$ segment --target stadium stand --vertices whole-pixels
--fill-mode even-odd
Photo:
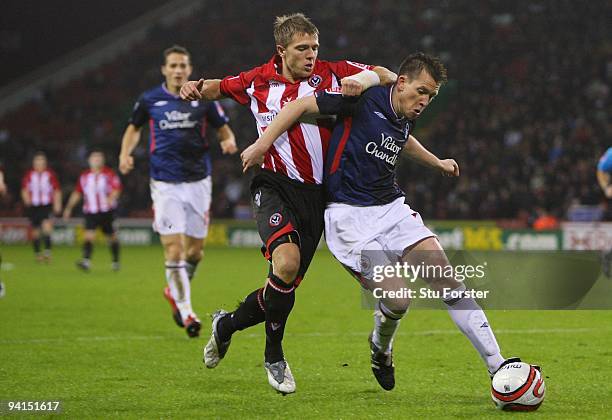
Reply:
[[[402,56],[418,49],[440,55],[449,68],[450,82],[420,123],[416,134],[425,145],[441,156],[456,158],[461,167],[461,178],[450,180],[425,171],[408,162],[401,161],[397,177],[412,206],[429,219],[513,219],[527,226],[545,209],[547,214],[564,219],[572,205],[595,205],[603,201],[595,179],[595,163],[612,139],[610,84],[612,80],[612,55],[607,17],[612,14],[609,1],[583,2],[579,8],[569,0],[516,2],[491,1],[415,2],[357,0],[350,2],[332,0],[313,8],[313,2],[293,1],[290,9],[279,0],[267,2],[248,27],[244,25],[244,10],[253,10],[252,1],[205,1],[203,9],[170,24],[161,22],[147,30],[145,37],[110,60],[59,86],[41,90],[33,99],[8,112],[0,113],[0,153],[11,195],[2,213],[18,216],[22,211],[18,199],[19,179],[29,165],[31,156],[38,148],[46,151],[66,190],[71,188],[83,164],[87,149],[93,145],[105,149],[109,163],[115,166],[121,135],[132,106],[141,91],[161,81],[159,70],[161,50],[174,43],[184,45],[194,53],[194,76],[217,77],[235,73],[263,63],[271,56],[274,48],[271,26],[275,14],[298,11],[307,13],[322,31],[320,59],[346,58],[396,68]],[[222,157],[213,140],[213,217],[249,217],[248,178],[242,176],[238,157]],[[150,210],[145,147],[140,147],[137,162],[139,170],[125,179],[125,193],[120,206],[120,215],[146,215]],[[224,102],[241,149],[254,140],[257,132],[248,111],[230,102]]]

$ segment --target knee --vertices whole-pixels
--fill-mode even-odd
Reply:
[[[396,319],[401,319],[405,314],[408,310],[410,304],[410,300],[407,296],[406,298],[384,299],[381,300],[382,306],[386,309],[382,311],[390,317]]]
[[[294,281],[298,273],[300,264],[300,257],[299,248],[294,244],[283,244],[274,251],[272,256],[273,266],[273,271],[276,276],[282,279],[285,283],[289,284]]]
[[[180,261],[182,256],[182,247],[180,243],[175,241],[167,243],[164,247],[164,250],[166,261]]]
[[[199,247],[193,246],[191,246],[187,248],[185,258],[186,256],[186,260],[192,263],[196,263],[200,262],[203,256],[203,250]]]

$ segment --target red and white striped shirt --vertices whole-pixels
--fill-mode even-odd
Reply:
[[[120,179],[113,170],[107,167],[103,167],[100,172],[96,173],[91,170],[87,170],[81,173],[76,188],[77,191],[83,195],[83,213],[90,214],[106,212],[110,211],[116,208],[117,204],[116,200],[110,203],[108,199],[111,192],[119,190],[122,188]]]
[[[317,60],[310,77],[293,83],[284,78],[279,72],[282,67],[282,59],[276,54],[268,63],[232,77],[226,77],[221,81],[220,90],[222,94],[231,98],[243,105],[248,105],[257,123],[258,132],[260,136],[266,128],[285,105],[298,98],[313,95],[315,91],[339,87],[341,79],[374,67],[348,61],[329,62]],[[286,175],[290,178],[309,184],[321,184],[323,180],[324,161],[334,121],[327,117],[298,122],[276,140],[264,157],[262,168]]]
[[[22,180],[22,189],[25,189],[29,195],[32,206],[41,206],[52,205],[54,192],[60,190],[60,186],[57,177],[53,171],[49,169],[40,172],[30,169],[24,176]]]

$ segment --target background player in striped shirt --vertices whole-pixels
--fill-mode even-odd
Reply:
[[[323,229],[324,196],[321,184],[323,180],[323,157],[327,149],[333,121],[328,118],[303,121],[294,125],[282,135],[266,154],[261,172],[254,177],[251,184],[251,192],[259,233],[264,244],[262,251],[271,264],[265,286],[250,293],[232,314],[220,310],[213,315],[212,335],[204,351],[205,365],[210,368],[215,367],[226,353],[233,333],[265,321],[266,343],[264,364],[270,385],[281,393],[295,392],[295,382],[282,350],[282,341],[286,322],[295,300],[295,290],[305,275],[320,239]],[[268,63],[222,80],[203,80],[188,82],[181,89],[181,97],[188,100],[230,98],[249,108],[255,118],[260,135],[287,103],[325,89],[341,87],[345,94],[357,95],[373,84],[394,82],[396,75],[384,68],[368,66],[348,61],[330,62],[316,59],[319,51],[318,30],[302,13],[292,15],[277,17],[274,26],[276,53]]]
[[[119,243],[114,222],[114,214],[121,191],[121,181],[114,171],[105,165],[104,153],[96,150],[91,152],[88,158],[89,169],[82,172],[77,182],[75,190],[71,193],[63,214],[65,221],[71,216],[73,208],[83,197],[83,213],[85,217],[85,228],[82,259],[77,262],[77,266],[84,271],[89,271],[91,264],[90,260],[93,250],[93,242],[95,238],[96,229],[100,227],[103,233],[107,237],[112,256],[112,269],[115,271],[119,270]]]
[[[504,359],[486,316],[480,306],[466,290],[465,284],[447,271],[450,264],[437,238],[424,224],[420,215],[405,202],[405,194],[395,182],[395,164],[403,151],[414,160],[447,176],[459,176],[459,167],[453,159],[440,159],[423,147],[411,133],[418,118],[437,94],[442,83],[446,81],[446,70],[438,59],[422,53],[416,53],[407,57],[400,66],[398,81],[393,87],[374,87],[366,92],[356,101],[331,90],[318,93],[315,97],[303,98],[286,107],[259,140],[242,153],[245,168],[261,160],[264,152],[281,133],[303,115],[338,115],[326,164],[325,181],[328,205],[325,214],[325,235],[328,246],[338,261],[368,290],[379,290],[373,330],[369,337],[372,370],[379,384],[386,390],[393,389],[395,382],[392,352],[393,339],[401,320],[408,310],[410,299],[397,293],[407,285],[402,277],[375,278],[373,267],[389,268],[399,261],[410,265],[444,269],[423,271],[420,276],[441,295],[452,319],[478,352],[491,376],[506,363],[521,361],[517,358]],[[396,293],[384,295],[383,291]]]
[[[229,120],[220,104],[215,101],[182,101],[178,95],[180,87],[188,78],[192,71],[191,58],[189,53],[184,47],[174,46],[164,51],[161,71],[165,78],[165,82],[143,93],[136,104],[123,137],[120,158],[120,171],[125,175],[133,169],[134,163],[131,154],[139,142],[143,125],[148,121],[150,134],[149,148],[150,154],[151,195],[155,214],[154,227],[159,234],[164,250],[167,286],[163,293],[171,305],[173,318],[178,326],[185,329],[190,337],[198,337],[201,324],[191,305],[190,282],[202,257],[204,240],[207,235],[212,192],[211,165],[206,129],[209,125],[215,129],[223,154],[237,152],[234,134],[228,124]]]
[[[22,180],[22,184],[21,195],[23,202],[27,209],[27,213],[32,227],[32,240],[34,252],[37,260],[42,261],[49,262],[51,254],[53,223],[52,216],[54,214],[61,215],[62,195],[61,188],[56,175],[48,166],[46,155],[42,152],[38,152],[33,156],[32,167],[24,176]],[[44,245],[44,252],[41,254],[41,239]]]

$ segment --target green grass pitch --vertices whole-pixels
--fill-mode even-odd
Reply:
[[[202,362],[202,348],[209,336],[208,314],[220,307],[232,310],[239,299],[261,284],[268,268],[256,249],[208,249],[192,286],[194,308],[203,321],[202,337],[192,340],[174,324],[162,295],[164,284],[162,252],[159,247],[127,248],[123,250],[123,270],[111,273],[108,250],[99,246],[95,249],[92,272],[84,275],[73,266],[80,252],[77,248],[56,248],[51,265],[35,264],[29,247],[1,246],[4,268],[0,275],[7,287],[7,295],[0,300],[0,400],[63,400],[63,416],[74,418],[329,418],[506,418],[510,416],[546,418],[609,418],[612,399],[612,311],[492,311],[487,314],[506,356],[520,355],[524,360],[541,364],[546,377],[547,399],[536,413],[507,413],[496,410],[490,400],[488,374],[473,347],[456,329],[445,311],[413,310],[404,321],[395,343],[396,389],[388,393],[379,388],[370,371],[367,337],[371,327],[371,313],[361,308],[358,287],[325,250],[318,253],[306,279],[298,290],[297,300],[287,328],[284,348],[297,382],[297,394],[282,397],[269,388],[263,367],[264,332],[261,325],[235,335],[226,359],[215,369],[207,370]]]

